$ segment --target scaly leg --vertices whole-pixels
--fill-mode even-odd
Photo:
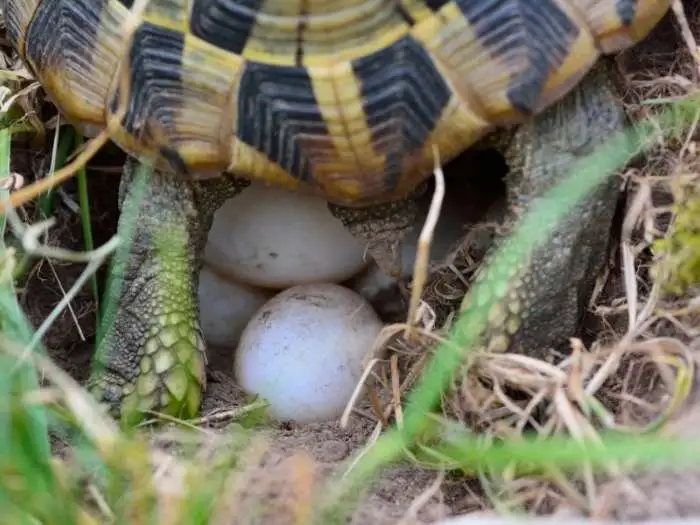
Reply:
[[[181,417],[192,417],[198,409],[205,384],[205,346],[199,323],[199,310],[197,297],[198,277],[202,262],[202,253],[214,212],[224,201],[240,192],[247,183],[232,177],[223,177],[199,183],[172,171],[155,170],[146,180],[144,191],[138,191],[135,182],[136,163],[128,159],[123,172],[120,190],[121,214],[118,229],[120,235],[127,236],[128,222],[136,219],[128,255],[114,263],[111,278],[118,284],[114,316],[108,323],[96,357],[96,369],[89,383],[93,393],[126,421],[137,421],[144,410],[157,410]]]
[[[524,261],[507,261],[504,265],[479,272],[477,279],[488,284],[487,293],[503,302],[490,312],[484,344],[489,351],[509,351],[539,355],[551,348],[566,344],[578,329],[599,272],[605,263],[612,222],[619,196],[620,180],[611,175],[569,212],[552,234]],[[510,170],[507,180],[510,223],[517,223],[520,214],[548,190],[566,177],[575,164],[624,127],[625,114],[616,97],[606,64],[600,62],[577,87],[562,100],[523,126],[514,134],[506,155]],[[468,294],[462,306],[481,299]]]

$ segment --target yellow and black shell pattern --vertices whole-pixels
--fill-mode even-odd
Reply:
[[[133,156],[156,155],[198,178],[224,171],[286,187],[306,186],[334,202],[360,205],[403,197],[432,172],[435,147],[442,161],[448,161],[496,126],[510,124],[536,113],[562,96],[584,75],[601,54],[618,51],[642,39],[666,12],[671,0],[0,0],[11,42],[65,116],[76,125],[111,129],[113,140]]]

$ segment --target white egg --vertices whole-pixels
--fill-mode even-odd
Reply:
[[[362,374],[363,359],[368,356],[383,325],[367,301],[350,290],[335,284],[317,283],[293,287],[280,293],[264,305],[251,320],[241,337],[235,358],[235,376],[240,386],[249,393],[261,396],[270,403],[270,415],[278,420],[305,423],[329,421],[340,417]]]
[[[216,212],[205,250],[205,259],[209,265],[236,280],[254,285],[278,289],[314,282],[340,282],[353,276],[365,267],[364,248],[331,213],[324,199],[254,183],[233,199],[229,200]]]
[[[260,307],[270,298],[271,293],[267,290],[257,289],[253,287],[223,278],[208,267],[204,265],[200,273],[198,294],[200,307],[200,322],[205,339],[212,344],[232,348],[237,345],[241,334],[249,321]]]

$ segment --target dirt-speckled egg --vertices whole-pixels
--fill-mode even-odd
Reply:
[[[235,376],[240,386],[249,393],[261,396],[270,403],[270,415],[278,420],[305,423],[328,421],[340,417],[363,372],[363,359],[368,356],[382,327],[382,323],[368,302],[353,291],[335,284],[318,283],[293,287],[278,294],[264,305],[251,320],[242,334],[235,358]]]
[[[355,275],[365,267],[364,246],[347,231],[340,221],[333,216],[324,200],[317,197],[253,183],[240,194],[226,202],[216,213],[205,250],[205,261],[220,273],[231,276],[235,280],[257,286],[278,289],[314,282],[341,282]]]
[[[248,322],[260,307],[271,297],[272,293],[268,290],[253,287],[227,279],[216,273],[205,264],[200,272],[198,293],[200,309],[200,320],[203,333],[206,340],[213,345],[232,348],[237,344],[241,334]]]

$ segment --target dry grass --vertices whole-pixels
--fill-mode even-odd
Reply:
[[[516,438],[533,431],[544,444],[552,436],[570,436],[576,440],[602,440],[600,432],[613,431],[639,435],[667,428],[695,400],[693,396],[700,339],[700,285],[687,279],[681,294],[669,285],[680,259],[661,252],[653,259],[648,253],[657,251],[661,241],[673,236],[678,203],[685,199],[697,206],[700,169],[698,145],[700,113],[692,126],[679,136],[656,143],[640,162],[625,170],[630,196],[623,224],[623,233],[619,247],[622,287],[615,296],[597,294],[590,307],[607,322],[590,348],[573,338],[569,356],[558,356],[556,364],[521,355],[481,354],[452,393],[443,399],[444,413],[493,440]],[[437,289],[428,290],[416,311],[418,339],[402,337],[413,323],[393,325],[384,330],[382,343],[389,348],[392,357],[385,367],[374,374],[384,390],[373,394],[377,424],[373,441],[393,418],[402,425],[404,397],[420,375],[432,350],[445,340],[455,315],[439,326],[435,321],[445,315],[433,309],[460,297],[478,265],[468,257],[458,262],[448,261],[455,274],[453,281],[441,281]],[[523,508],[537,515],[563,506],[596,516],[604,484],[630,466],[611,463],[604,475],[584,465],[580,473],[572,475],[554,469],[545,476],[529,477],[516,474],[516,470],[478,473],[491,504],[505,512]],[[627,109],[632,118],[653,119],[658,108],[671,101],[697,97],[700,75],[700,56],[690,25],[678,1],[673,9],[686,46],[670,61],[664,56],[652,70],[638,71],[628,80]],[[680,255],[697,258],[697,243]]]
[[[605,429],[638,435],[666,427],[689,399],[696,374],[696,355],[700,347],[700,287],[691,285],[680,295],[668,291],[663,259],[648,256],[657,241],[673,234],[675,210],[671,205],[687,194],[687,188],[697,188],[700,171],[696,126],[673,140],[656,144],[641,165],[630,167],[624,174],[630,185],[630,199],[619,248],[622,270],[620,294],[599,295],[592,307],[609,323],[589,349],[574,339],[571,354],[553,363],[519,355],[487,354],[479,357],[470,369],[468,378],[443,400],[445,412],[493,441],[522,436],[525,430],[536,433],[543,443],[553,436],[569,436],[577,440],[598,440]],[[206,494],[214,473],[219,473],[229,496],[215,499],[220,503],[210,523],[250,523],[267,504],[269,523],[289,513],[301,524],[312,514],[314,487],[320,478],[317,465],[302,453],[279,465],[265,465],[267,447],[263,438],[242,445],[199,426],[210,421],[208,417],[187,424],[196,434],[167,430],[152,433],[151,447],[123,435],[73,379],[46,358],[29,356],[26,348],[8,347],[7,351],[33,363],[51,381],[34,402],[63,406],[109,466],[127,480],[124,485],[141,500],[130,503],[135,510],[152,504],[160,509],[162,524],[179,522],[197,486]],[[381,342],[393,350],[389,361],[375,360],[368,371],[379,384],[370,391],[377,424],[368,449],[393,419],[402,426],[405,399],[436,344],[444,340],[454,316],[444,325],[435,324],[442,316],[425,301],[416,307],[410,323],[388,327]],[[603,483],[624,471],[629,466],[610,462],[604,474],[585,464],[575,476],[553,467],[545,476],[520,475],[517,468],[477,473],[484,489],[483,501],[501,510],[524,509],[538,515],[564,505],[594,516],[598,511]],[[691,31],[683,31],[688,56],[668,68],[673,73],[632,77],[627,102],[631,115],[653,117],[656,107],[650,100],[688,98],[697,94],[700,65]],[[36,255],[45,258],[87,262],[86,280],[114,246],[108,245],[88,255],[45,248],[38,240],[48,227],[42,222],[26,228],[15,215],[15,230]],[[30,83],[17,91],[0,93],[0,104],[7,108],[13,100],[22,106],[28,126],[36,130],[50,129],[57,123],[39,119],[37,83]],[[85,493],[90,504],[80,509],[80,523],[99,523],[99,516],[116,515],[103,488],[89,483]],[[431,444],[429,439],[417,450],[406,450],[406,455],[429,468],[450,469],[450,463],[430,460]],[[3,69],[6,77],[30,78],[17,60],[5,55]],[[442,475],[408,510],[407,519],[439,490]],[[460,262],[456,281],[464,281],[476,265],[470,260]],[[99,147],[99,140],[62,173],[67,174]],[[216,417],[222,421],[237,419],[251,407],[244,407]],[[55,470],[62,475],[71,468],[70,460],[56,460]],[[408,342],[401,335],[416,322],[417,339]],[[81,282],[66,293],[61,306],[67,306]],[[53,319],[47,318],[35,337],[37,342]],[[17,190],[21,183],[21,175],[7,186]],[[33,193],[15,193],[17,203]],[[447,287],[435,293],[452,294],[457,288]],[[178,454],[183,449],[195,451],[193,455]],[[680,12],[680,28],[688,26]],[[625,328],[620,330],[620,317],[626,319]],[[170,452],[164,444],[177,444]],[[0,267],[10,269],[9,260]]]

